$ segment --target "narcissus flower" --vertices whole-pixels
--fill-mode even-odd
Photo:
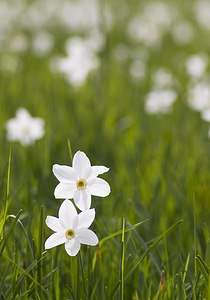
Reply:
[[[75,204],[81,211],[86,210],[90,208],[91,204],[91,195],[105,197],[110,194],[110,187],[108,183],[104,180],[100,178],[97,178],[97,176],[106,172],[110,169],[103,166],[91,166],[90,162],[88,158],[84,152],[78,150],[73,158],[72,167],[57,164],[53,165],[53,172],[56,177],[60,182],[56,187],[54,192],[55,198],[66,199],[74,199]]]
[[[7,134],[7,139],[10,140],[14,141],[18,141],[24,146],[26,146],[32,144],[37,140],[42,138],[44,134],[44,120],[40,118],[35,118],[30,115],[28,111],[24,108],[19,108],[16,113],[16,117],[8,120],[6,124]]]
[[[47,226],[55,232],[46,240],[45,245],[45,249],[49,249],[61,244],[65,244],[65,249],[69,256],[76,256],[79,251],[82,243],[83,244],[94,246],[98,244],[98,238],[92,230],[88,229],[92,223],[95,217],[95,209],[86,210],[78,214],[73,204],[70,200],[64,200],[60,207],[58,215],[59,215],[59,218],[51,216],[47,216],[46,221]]]

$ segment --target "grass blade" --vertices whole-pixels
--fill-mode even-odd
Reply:
[[[124,271],[125,255],[125,218],[123,218],[122,221],[122,230],[121,247],[121,274],[120,279],[121,277],[120,284],[120,299],[123,300],[124,300]]]
[[[163,240],[165,236],[172,232],[176,227],[182,223],[182,220],[180,220],[178,221],[167,229],[166,231],[157,238],[154,241],[147,249],[141,257],[139,261],[131,269],[128,273],[125,278],[126,281],[136,269],[145,257],[159,244],[159,242]]]

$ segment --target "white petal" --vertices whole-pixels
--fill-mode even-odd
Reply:
[[[64,200],[60,207],[59,212],[59,218],[64,225],[65,225],[66,229],[72,229],[74,225],[75,219],[77,216],[77,212],[72,202],[71,201],[66,199],[67,200]]]
[[[108,183],[104,180],[100,178],[97,178],[89,182],[88,183],[87,189],[91,194],[92,195],[103,197],[106,197],[110,192],[110,187]]]
[[[76,230],[76,233],[80,242],[80,243],[88,245],[90,245],[94,246],[98,244],[98,238],[95,233],[92,230],[84,228],[82,229],[80,229]]]
[[[66,239],[65,233],[63,230],[62,232],[58,232],[54,233],[46,240],[45,245],[45,249],[49,249],[61,244],[65,243]]]
[[[52,169],[55,176],[60,182],[65,183],[75,183],[77,179],[75,170],[71,167],[68,166],[55,164],[54,166],[53,164],[53,169]]]
[[[72,199],[73,197],[73,195],[76,188],[76,185],[75,184],[71,184],[59,183],[56,187],[54,193],[54,195],[56,199],[67,199],[65,198]]]
[[[89,180],[87,179],[92,178],[92,170],[91,167],[89,167],[85,169],[82,175],[82,179]],[[96,176],[93,177],[94,179],[95,177]]]
[[[78,224],[77,229],[80,228],[89,228],[93,221],[94,221],[95,215],[95,209],[87,209],[89,210],[85,210],[81,212],[78,216]]]
[[[47,226],[51,229],[56,232],[63,231],[64,231],[64,228],[60,222],[59,218],[58,218],[51,216],[47,216],[46,221],[45,221]]]
[[[78,239],[76,238],[75,238],[71,240],[67,240],[65,244],[65,249],[68,255],[73,256],[77,255],[78,251],[79,253],[80,247],[80,243]]]
[[[109,168],[108,168],[104,166],[92,166],[91,169],[92,170],[91,174],[88,179],[90,180],[90,178],[93,179],[91,178],[96,178],[97,176],[107,172],[109,171]]]
[[[90,161],[89,160],[85,153],[81,151],[77,151],[75,155],[74,156],[72,164],[73,168],[76,170],[78,177],[82,179],[85,173],[86,169],[91,167]]]
[[[75,204],[81,211],[89,209],[91,204],[91,195],[85,190],[80,190],[76,189],[73,197],[74,199]]]

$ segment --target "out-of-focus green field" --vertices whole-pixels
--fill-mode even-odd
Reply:
[[[84,28],[71,26],[71,18],[76,17],[68,4],[76,1],[2,1],[0,3],[0,190],[0,299],[54,299],[59,300],[76,299],[136,299],[210,299],[210,140],[208,136],[209,123],[201,118],[201,112],[195,110],[189,105],[190,89],[198,83],[205,83],[210,86],[209,36],[210,28],[201,21],[210,10],[207,1],[127,1],[90,1],[97,4],[98,21],[89,27],[85,22],[88,13],[81,5],[79,24],[84,21]],[[58,182],[52,172],[53,164],[71,165],[68,142],[70,142],[72,153],[81,150],[85,152],[93,165],[105,165],[111,170],[100,177],[110,183],[112,193],[106,198],[93,197],[91,206],[96,208],[96,218],[91,227],[97,234],[101,241],[97,247],[82,246],[80,256],[69,257],[62,245],[45,252],[44,243],[52,232],[45,224],[46,215],[56,216],[62,200],[54,199],[54,190]],[[56,58],[66,56],[65,42],[74,36],[86,37],[94,27],[103,35],[103,44],[97,53],[99,68],[90,72],[84,82],[76,86],[70,82],[58,71],[53,71],[52,64]],[[33,116],[42,118],[45,122],[45,136],[28,147],[7,140],[6,121],[15,117],[16,109],[25,107]],[[171,87],[176,95],[176,100],[168,112],[150,114],[145,111],[146,97],[154,87],[154,73],[161,69],[167,70],[173,78]],[[154,22],[151,28],[159,30],[156,37],[150,40],[153,33],[149,30],[144,41],[130,36],[128,26],[135,16],[145,21],[145,31]],[[206,65],[201,75],[193,78],[186,69],[186,62],[190,56],[205,55]],[[33,43],[36,34],[43,31],[48,33],[53,41],[52,47],[44,51],[38,51],[45,39],[39,40],[35,48]],[[170,12],[169,19],[165,21],[164,8],[143,17],[143,12],[151,4],[160,4]],[[204,109],[208,110],[210,106],[210,93],[198,95],[202,103],[204,97],[208,98],[209,103]],[[125,233],[122,225],[125,220]],[[67,22],[62,23],[65,15]]]

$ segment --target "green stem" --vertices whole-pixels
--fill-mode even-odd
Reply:
[[[73,158],[71,144],[69,138],[68,140],[68,148],[69,156],[72,163]]]
[[[79,262],[81,270],[82,276],[83,285],[85,297],[88,299],[87,297],[86,286],[85,282],[84,271],[82,263],[82,259],[80,251],[78,255],[79,257]]]
[[[120,280],[121,278],[120,293],[120,299],[123,300],[124,298],[124,270],[125,254],[125,245],[124,241],[125,233],[125,219],[123,216],[122,223],[122,230],[121,247],[121,273]]]
[[[196,259],[197,251],[197,242],[196,227],[196,208],[195,197],[193,197],[194,209],[194,264],[195,278],[196,280],[197,272],[197,263],[195,257]]]

